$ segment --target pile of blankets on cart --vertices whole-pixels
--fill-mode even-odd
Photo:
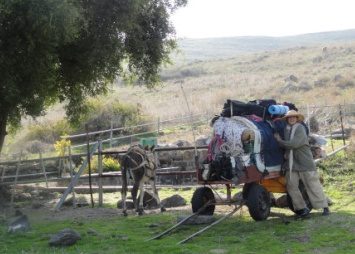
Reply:
[[[290,109],[297,110],[296,106],[292,103],[285,102],[279,105],[275,100],[260,100],[250,101],[246,103],[234,100],[227,100],[220,115],[211,120],[214,132],[209,148],[209,153],[207,161],[218,166],[225,165],[222,167],[236,167],[225,162],[229,160],[229,156],[235,158],[247,154],[252,155],[251,160],[246,163],[254,163],[261,172],[269,171],[270,172],[280,170],[284,160],[284,152],[274,137],[274,133],[276,132],[283,136],[286,121],[282,118]],[[311,139],[320,145],[324,145],[325,140],[315,134]],[[304,124],[308,134],[308,127]],[[223,159],[224,162],[217,161]],[[317,151],[319,157],[319,151]]]

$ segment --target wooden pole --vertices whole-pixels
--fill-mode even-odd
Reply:
[[[2,168],[2,173],[1,180],[3,183],[3,181],[5,174],[6,170],[6,166],[4,165]]]
[[[11,207],[13,207],[14,195],[15,191],[16,191],[18,176],[20,168],[21,161],[22,157],[22,152],[21,150],[20,154],[16,168],[16,173],[14,183],[14,187],[11,193],[11,198],[10,203]]]
[[[159,138],[160,128],[160,117],[158,117],[157,124],[157,135]]]
[[[203,228],[197,232],[191,235],[178,243],[178,244],[182,244],[190,240],[196,236],[199,235],[210,228],[226,219],[230,217],[241,208],[243,204],[240,205],[235,207],[230,213],[225,215],[216,221],[209,225]]]
[[[343,118],[342,108],[340,104],[339,106],[339,112],[341,124],[342,135],[343,143],[344,147],[346,143],[345,140],[345,135],[344,131]]]
[[[48,188],[48,182],[46,170],[44,165],[43,156],[42,158],[42,153],[40,150],[39,155],[40,159],[40,163],[43,173],[43,174],[45,178],[46,188]]]
[[[110,129],[110,138],[109,147],[112,148],[112,144],[113,132],[113,122],[111,118]]]
[[[80,168],[71,181],[68,187],[65,191],[63,195],[57,204],[55,208],[56,211],[58,211],[62,205],[68,195],[73,189],[74,187],[77,183],[82,173],[87,166],[88,164],[88,160],[85,160],[83,164],[82,164]],[[97,148],[97,144],[95,144],[92,148],[91,153],[89,150],[89,157],[91,157],[94,153]]]
[[[91,206],[94,207],[94,203],[92,190],[91,167],[91,163],[90,146],[90,140],[89,135],[88,124],[85,124],[86,133],[87,149],[87,159],[88,163],[89,177],[89,184],[90,194],[91,202]]]
[[[71,146],[68,147],[69,164],[70,176],[72,182],[74,174],[74,169],[72,163],[72,159]],[[75,186],[73,186],[72,190],[73,204],[73,208],[76,208],[76,203],[75,190]]]
[[[102,157],[102,141],[100,138],[98,141],[98,168],[99,180],[98,178],[99,186],[99,207],[102,207],[103,205],[103,191],[102,174],[103,170]]]
[[[311,133],[310,122],[310,115],[309,104],[307,104],[307,123],[308,129],[310,134]]]

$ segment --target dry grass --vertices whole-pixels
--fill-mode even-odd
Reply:
[[[348,44],[321,45],[317,47],[302,47],[261,53],[245,54],[229,59],[209,61],[201,61],[180,66],[171,66],[163,72],[169,72],[171,77],[181,77],[182,71],[199,70],[198,75],[186,77],[178,80],[174,79],[167,80],[161,86],[151,90],[144,87],[113,85],[112,90],[106,97],[102,97],[102,100],[111,101],[118,99],[123,103],[137,104],[141,107],[143,112],[153,120],[160,118],[160,120],[175,118],[184,115],[189,114],[187,105],[180,84],[182,84],[192,114],[203,113],[210,115],[219,114],[225,101],[229,98],[244,101],[265,98],[273,98],[280,102],[287,101],[295,103],[299,107],[303,107],[302,113],[306,114],[306,105],[334,105],[348,103],[352,103],[355,95],[355,75],[351,64],[355,61],[355,43]],[[39,121],[57,120],[63,118],[63,107],[56,105],[45,118],[40,118]],[[328,126],[328,119],[339,113],[335,108],[332,113],[328,110],[310,112],[322,116],[321,125]],[[169,135],[172,137],[164,137],[164,141],[168,141],[172,138],[180,139],[187,135],[185,130],[184,134]],[[297,78],[297,82],[287,80],[292,75]],[[331,129],[338,128],[337,124],[326,128]],[[294,90],[284,88],[291,84]],[[18,136],[24,136],[20,132]],[[324,47],[328,48],[324,51]]]
[[[187,113],[187,108],[179,82],[183,83],[184,90],[193,113],[204,112],[219,113],[226,99],[231,98],[245,101],[260,98],[274,98],[278,101],[290,101],[300,105],[314,104],[320,105],[352,103],[355,92],[355,76],[352,71],[351,64],[355,59],[355,43],[353,44],[328,46],[327,51],[323,52],[324,45],[312,48],[297,48],[273,52],[243,55],[232,59],[201,62],[184,66],[184,68],[196,68],[204,70],[204,74],[196,77],[189,77],[179,81],[173,80],[166,82],[154,91],[150,91],[144,88],[131,88],[123,87],[117,88],[114,96],[118,96],[124,100],[139,102],[148,113],[162,118]],[[292,84],[296,86],[307,85],[309,90],[289,91],[281,92],[281,88],[291,82],[285,80],[291,75],[297,77],[298,81]],[[170,71],[178,70],[178,67],[172,67]]]

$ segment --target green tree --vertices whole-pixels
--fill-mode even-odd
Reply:
[[[0,153],[2,148],[8,126],[15,126],[19,124],[22,116],[27,115],[34,117],[44,114],[47,107],[58,101],[67,103],[66,109],[69,119],[74,121],[83,108],[83,102],[86,97],[104,93],[108,90],[106,86],[118,76],[133,75],[137,77],[138,81],[149,86],[153,86],[159,81],[158,76],[159,68],[163,62],[167,61],[170,52],[174,47],[174,31],[169,20],[171,13],[177,8],[186,4],[186,0],[4,0],[0,0]]]

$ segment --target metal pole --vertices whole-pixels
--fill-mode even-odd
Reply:
[[[100,138],[98,141],[98,171],[99,177],[98,181],[99,185],[99,207],[102,207],[103,205],[103,191],[102,174],[103,169],[102,162],[102,141]]]
[[[94,203],[92,190],[91,173],[91,163],[90,148],[89,135],[88,124],[85,124],[86,133],[87,149],[87,159],[88,163],[89,177],[89,185],[91,201],[91,206],[94,207]]]

